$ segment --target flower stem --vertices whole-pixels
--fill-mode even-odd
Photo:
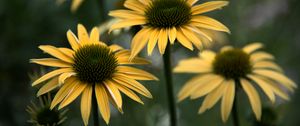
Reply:
[[[170,44],[168,43],[164,54],[163,55],[164,67],[164,71],[166,82],[166,86],[168,102],[170,115],[170,125],[173,126],[177,126],[177,123],[176,116],[177,118],[176,109],[174,98],[173,88],[172,79],[171,62],[171,53],[170,48],[171,50]]]
[[[93,91],[92,94],[92,101],[93,115],[94,126],[99,126],[98,112],[97,101],[95,93],[95,91]]]
[[[234,112],[232,114],[233,118],[233,122],[234,126],[239,126],[238,110],[238,106],[237,97],[239,95],[235,94],[234,99],[233,108],[232,112]],[[239,80],[235,80],[236,87],[235,92],[238,93],[238,89],[239,87],[238,86],[240,85],[240,81]]]

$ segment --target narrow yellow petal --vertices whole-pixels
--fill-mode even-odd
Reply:
[[[119,66],[116,68],[119,74],[120,73],[127,75],[131,75],[135,76],[134,75],[138,76],[142,76],[148,80],[158,80],[158,78],[153,75],[152,74],[147,72],[143,70],[132,67],[126,66]]]
[[[280,73],[270,70],[257,69],[253,71],[253,73],[263,76],[267,78],[269,78],[278,82],[284,86],[285,87],[289,89],[294,88],[298,87],[297,86],[293,81],[281,73]]]
[[[251,83],[244,79],[241,79],[241,83],[242,87],[246,93],[249,99],[252,109],[255,114],[256,119],[259,120],[261,119],[261,103],[259,95],[255,88],[253,87]]]
[[[214,61],[216,54],[216,53],[210,50],[205,50],[201,52],[198,53],[200,54],[198,54],[200,58],[202,58],[210,63],[212,63]]]
[[[51,104],[50,108],[52,109],[58,104],[67,96],[70,91],[70,89],[72,89],[74,87],[76,83],[73,81],[77,81],[73,78],[69,78],[66,82],[59,90],[56,94],[52,102],[51,103]]]
[[[124,76],[119,75],[115,77],[114,76],[113,80],[120,84],[122,84],[122,85],[127,87],[128,88],[133,90],[140,94],[145,96],[149,98],[152,98],[152,96],[150,92],[141,84],[137,81],[126,77]]]
[[[191,6],[195,4],[198,0],[186,0],[187,3]]]
[[[274,56],[268,53],[260,51],[259,51],[257,52],[256,52],[250,55],[250,61],[254,63],[259,61],[268,60],[274,60]]]
[[[216,31],[220,31],[230,33],[230,30],[226,27],[221,27],[217,25],[217,26],[212,24],[206,23],[202,23],[193,21],[188,25],[192,26],[196,26],[195,27],[207,29]]]
[[[155,47],[159,36],[160,30],[156,29],[152,29],[149,37],[149,41],[147,46],[147,50],[149,57],[152,53],[154,48]]]
[[[194,44],[194,46],[198,47],[196,48],[200,50],[202,48],[202,44],[201,41],[195,34],[191,29],[193,28],[190,27],[180,27],[180,28],[186,37],[187,38]]]
[[[166,47],[168,43],[168,34],[166,33],[168,33],[167,29],[161,29],[160,32],[158,39],[158,46],[160,54],[164,54]]]
[[[230,31],[225,25],[218,21],[212,18],[205,16],[201,16],[197,15],[199,16],[192,16],[191,21],[194,22],[195,22],[203,24],[202,27],[203,26],[203,27],[201,28],[208,28],[209,30],[209,25],[211,30],[212,28],[217,30],[217,28],[219,32],[220,31],[230,32]],[[206,25],[207,26],[204,26],[203,25]]]
[[[141,3],[147,6],[151,3],[152,3],[152,0],[139,0]]]
[[[191,97],[189,98],[194,99],[195,99],[203,96],[209,93],[215,89],[219,86],[221,85],[224,80],[224,78],[220,76],[216,76],[215,78],[210,81],[206,83],[201,85],[202,86],[197,87],[196,92],[192,93],[191,92]]]
[[[110,27],[109,32],[111,32],[113,30],[122,28],[136,25],[141,25],[146,24],[146,20],[144,19],[136,19],[132,20],[130,19],[126,19],[128,20],[123,20],[119,22],[114,24]]]
[[[176,27],[173,27],[168,29],[168,33],[170,44],[174,44],[176,37],[177,32]]]
[[[91,110],[92,94],[93,89],[92,86],[87,86],[84,90],[81,97],[81,106],[80,104],[81,110],[81,114],[84,124],[85,125],[87,126],[88,124]]]
[[[96,97],[98,105],[98,107],[103,118],[107,125],[109,123],[110,115],[109,99],[106,91],[104,86],[101,84],[96,84],[95,87]]]
[[[258,61],[260,62],[256,62],[253,64],[253,68],[256,69],[270,69],[275,70],[279,72],[283,72],[282,68],[280,66],[273,62],[269,61]]]
[[[120,84],[116,82],[114,83],[117,88],[127,96],[133,100],[139,103],[144,104],[140,98],[132,91],[126,87],[121,84]]]
[[[220,52],[223,52],[234,49],[232,46],[224,46],[222,47]]]
[[[259,77],[254,75],[248,75],[248,77],[252,80],[261,88],[271,101],[273,103],[275,103],[275,97],[274,93],[272,89],[272,87],[270,87],[270,84],[266,82],[266,81]]]
[[[76,36],[77,35],[73,35],[75,34],[70,30],[68,30],[67,34],[67,38],[69,42],[69,43],[71,46],[73,50],[77,50],[79,47],[80,46],[78,42],[79,42]]]
[[[141,28],[143,29],[139,31],[134,37],[131,44],[131,51],[132,49],[130,59],[133,59],[145,46],[146,45],[149,38],[149,33],[148,33],[150,30],[150,28]]]
[[[180,102],[191,95],[193,93],[197,91],[196,89],[204,84],[205,84],[210,81],[214,79],[215,77],[215,75],[213,74],[206,74],[198,76],[197,76],[188,81],[179,92],[177,96],[178,102]]]
[[[34,86],[43,82],[51,78],[63,73],[67,72],[71,72],[74,70],[71,68],[60,68],[62,69],[58,69],[50,72],[44,75],[38,79],[33,82],[32,85],[33,86]]]
[[[56,77],[52,79],[40,88],[37,94],[37,97],[51,91],[57,87],[58,87],[58,78]]]
[[[173,71],[177,73],[183,73],[181,72],[188,73],[208,73],[213,71],[212,68],[211,64],[199,58],[189,58],[191,59],[181,60],[179,63],[174,69]]]
[[[122,47],[116,44],[113,44],[108,47],[114,52],[118,51],[124,48],[122,48]]]
[[[136,11],[142,14],[146,11],[145,10],[147,7],[143,4],[136,0],[126,0],[124,4],[125,7],[132,10]]]
[[[69,63],[73,63],[73,59],[70,57],[66,55],[57,48],[53,46],[47,45],[42,45],[38,47],[40,48],[40,49],[44,51],[44,52],[49,54],[61,60]]]
[[[232,109],[233,104],[235,97],[235,85],[233,81],[232,82],[227,84],[227,87],[223,95],[221,106],[221,109],[222,121],[225,122],[227,121]]]
[[[192,15],[202,14],[203,13],[211,11],[222,8],[222,7],[227,6],[229,2],[227,1],[210,1],[212,2],[208,2],[195,6],[193,6],[191,10]]]
[[[126,20],[127,19],[146,19],[145,16],[144,16],[141,14],[135,11],[127,10],[119,9],[121,10],[118,10],[110,11],[109,14],[111,16],[124,19]]]
[[[68,48],[58,48],[61,52],[72,59],[75,59],[73,57],[75,53],[74,51]]]
[[[78,24],[77,27],[77,31],[79,40],[79,44],[83,45],[88,44],[90,40],[89,37],[88,33],[84,26],[82,24]]]
[[[90,35],[90,41],[94,43],[97,43],[98,42],[100,38],[99,29],[96,27],[94,27],[91,32]]]
[[[282,98],[282,99],[286,100],[290,100],[289,96],[288,95],[286,90],[285,92],[285,88],[280,85],[277,83],[276,83],[273,81],[267,78],[263,77],[262,78],[263,80],[269,84],[272,89],[274,93],[275,94]]]
[[[74,82],[76,83],[74,87],[71,89],[69,89],[70,91],[68,94],[60,104],[58,109],[60,109],[66,106],[75,100],[84,90],[88,84],[84,83],[85,84],[81,84],[81,82]]]
[[[72,12],[75,12],[76,11],[83,1],[84,0],[72,0],[71,9]]]
[[[251,44],[250,44],[246,46],[242,49],[243,51],[249,54],[263,47],[263,44],[261,43],[256,42]]]
[[[193,46],[189,40],[187,39],[182,31],[183,30],[178,29],[180,30],[177,29],[176,35],[177,34],[176,36],[179,43],[183,45],[185,47],[191,50],[193,50]]]
[[[194,28],[191,29],[194,31],[194,32],[199,34],[200,36],[198,37],[202,38],[202,40],[203,42],[203,39],[207,39],[209,42],[213,41],[213,38],[210,33],[207,32],[207,30],[194,27]]]
[[[72,67],[72,64],[62,61],[58,59],[52,58],[43,58],[41,59],[30,59],[30,63],[34,63],[46,66],[57,67]]]
[[[108,93],[109,93],[113,100],[116,104],[119,110],[122,110],[122,98],[120,93],[117,87],[113,86],[116,85],[110,81],[104,81],[104,85],[106,88]]]
[[[122,57],[118,57],[117,59],[119,64],[148,64],[151,62],[143,58],[137,57],[132,58],[134,59],[130,59],[130,57],[128,56],[125,57],[125,56]]]
[[[76,75],[76,73],[72,72],[68,72],[64,73],[63,72],[60,76],[59,74],[58,83],[59,85],[63,84],[66,79],[74,75]]]
[[[200,114],[204,112],[209,109],[217,103],[217,101],[219,101],[223,94],[226,84],[229,84],[227,83],[231,81],[227,81],[225,80],[222,84],[215,89],[206,96],[201,106],[198,111],[199,115]]]

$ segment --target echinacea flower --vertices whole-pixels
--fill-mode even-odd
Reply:
[[[115,10],[110,12],[109,15],[120,19],[120,22],[115,24],[111,27],[110,31],[121,28],[130,26],[139,25],[143,28],[136,34],[132,40],[131,47],[132,53],[131,58],[135,57],[147,44],[148,55],[151,55],[154,48],[157,43],[160,54],[163,54],[168,43],[173,44],[176,39],[185,47],[193,51],[193,45],[200,50],[205,43],[202,42],[206,40],[212,41],[213,39],[211,36],[211,31],[215,31],[230,32],[228,28],[218,21],[212,18],[200,14],[215,10],[227,5],[229,3],[226,1],[216,1],[208,2],[198,5],[193,5],[199,0],[126,0],[124,4],[127,9]]]
[[[89,35],[83,25],[79,24],[78,27],[78,38],[70,31],[67,32],[67,37],[72,49],[66,48],[59,48],[48,45],[39,46],[40,49],[56,58],[31,59],[32,63],[58,68],[44,75],[32,83],[33,87],[45,81],[49,82],[42,86],[37,95],[39,96],[56,88],[59,88],[51,104],[51,109],[52,109],[59,104],[58,110],[65,107],[77,98],[81,93],[81,112],[84,123],[87,126],[91,109],[92,94],[94,90],[96,97],[98,106],[103,118],[108,125],[110,117],[110,110],[109,103],[111,102],[122,113],[122,101],[121,92],[139,103],[144,104],[135,92],[152,99],[151,93],[141,84],[136,80],[157,80],[157,78],[151,74],[145,71],[129,66],[127,65],[138,64],[148,64],[149,62],[142,58],[137,57],[130,61],[129,62],[130,51],[124,49],[117,45],[108,46],[104,43],[99,41],[99,33],[97,28],[93,28],[89,37]]]
[[[30,115],[31,119],[27,121],[30,123],[31,123],[36,126],[60,126],[67,118],[65,115],[67,111],[67,109],[63,110],[60,110],[50,109],[51,99],[50,93],[46,94],[48,95],[39,96],[39,104],[34,103],[36,102],[31,102],[31,105],[28,105],[26,109],[26,110]]]
[[[199,57],[180,61],[174,70],[174,72],[199,73],[199,75],[188,81],[180,91],[178,95],[178,100],[181,101],[189,96],[192,100],[198,98],[205,96],[205,98],[198,112],[202,113],[214,106],[221,97],[221,116],[224,123],[227,120],[230,114],[235,97],[235,93],[237,89],[242,88],[247,95],[257,120],[260,120],[261,116],[261,101],[258,93],[254,86],[260,87],[273,104],[275,101],[275,95],[289,101],[289,97],[285,89],[289,89],[292,93],[297,86],[294,82],[284,75],[283,71],[277,64],[273,62],[274,58],[271,54],[261,51],[256,51],[264,46],[260,43],[254,43],[248,45],[241,49],[228,46],[223,47],[219,53],[208,50],[199,53]]]

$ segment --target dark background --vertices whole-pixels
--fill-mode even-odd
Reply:
[[[118,7],[120,1],[116,0],[85,0],[75,13],[70,12],[70,5],[71,1],[67,0],[64,4],[58,5],[56,4],[55,0],[0,0],[0,112],[0,126],[20,126],[29,125],[26,121],[30,118],[29,114],[24,110],[31,100],[36,100],[35,95],[37,88],[31,87],[29,74],[40,70],[40,66],[28,63],[30,58],[39,58],[48,56],[38,50],[38,45],[49,44],[56,46],[65,46],[69,47],[66,37],[66,33],[68,29],[76,31],[76,25],[80,23],[84,24],[89,31],[93,26],[98,26],[102,22],[109,19],[107,12]],[[206,14],[222,22],[229,27],[232,33],[229,35],[220,35],[218,44],[212,48],[217,50],[221,45],[230,44],[236,46],[241,47],[250,42],[254,42],[259,41],[265,44],[265,50],[273,54],[276,58],[276,62],[284,68],[286,74],[297,83],[299,82],[300,66],[299,39],[300,41],[300,0],[232,0],[229,5],[220,11],[216,11]],[[156,49],[154,55],[149,57],[144,54],[141,55],[153,61],[151,66],[142,67],[160,78],[161,82],[145,82],[144,84],[152,93],[155,99],[151,100],[143,98],[145,105],[141,105],[124,97],[124,115],[120,114],[114,108],[112,111],[112,117],[110,121],[111,126],[123,125],[134,126],[168,126],[168,118],[165,87],[162,71],[161,57]],[[221,123],[220,110],[220,105],[218,104],[210,110],[201,115],[197,115],[197,111],[200,106],[203,99],[199,99],[194,101],[186,100],[181,103],[177,104],[179,115],[179,122],[181,126],[193,126],[200,125],[209,126],[232,125],[231,117],[226,124]],[[271,105],[269,101],[262,95],[264,99],[264,106],[270,107],[277,116],[275,123],[279,126],[296,126],[300,125],[299,114],[300,94],[297,89],[294,94],[291,94],[291,101],[286,102],[278,99],[276,105]],[[242,91],[239,95],[239,113],[242,126],[247,126],[253,124],[253,117],[248,100]],[[78,100],[69,106],[68,118],[65,125],[82,125]],[[128,49],[132,34],[125,32],[120,35],[109,35],[105,34],[101,36],[107,42],[120,44]],[[179,60],[196,55],[198,51],[191,52],[186,49],[176,45],[172,47],[173,52],[173,65],[175,66]],[[184,83],[194,75],[190,74],[175,74],[174,87],[176,94]],[[264,113],[267,117],[269,113]],[[47,71],[49,68],[43,68]],[[200,0],[200,4],[204,0]]]

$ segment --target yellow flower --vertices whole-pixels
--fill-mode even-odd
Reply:
[[[157,78],[148,72],[128,66],[132,64],[148,64],[149,62],[142,58],[137,57],[129,62],[130,51],[124,49],[117,45],[108,46],[104,43],[99,41],[99,33],[97,28],[93,28],[89,37],[85,28],[80,23],[78,26],[78,38],[70,31],[67,32],[67,37],[72,49],[66,48],[59,48],[48,45],[39,46],[40,49],[56,58],[31,59],[31,62],[46,66],[57,67],[58,69],[51,71],[33,82],[31,86],[35,86],[45,81],[49,81],[38,91],[37,95],[39,96],[56,88],[60,88],[56,94],[51,104],[51,109],[52,109],[59,104],[59,109],[65,107],[77,98],[81,93],[81,112],[84,123],[86,126],[88,123],[91,106],[92,92],[95,91],[95,93],[98,105],[103,118],[107,124],[109,123],[110,113],[109,100],[122,113],[122,100],[120,91],[132,99],[142,104],[143,104],[142,100],[137,96],[135,92],[152,99],[151,93],[141,84],[136,80],[157,80]]]
[[[77,11],[78,7],[82,4],[83,0],[72,0],[71,7],[71,11],[73,12]],[[56,3],[60,5],[66,1],[67,0],[56,0]]]
[[[273,62],[274,58],[271,54],[261,51],[256,51],[263,46],[261,43],[254,43],[249,45],[248,45],[241,49],[228,46],[223,47],[219,53],[214,52],[209,50],[205,50],[199,53],[199,57],[184,60],[179,63],[174,70],[174,72],[199,73],[201,74],[188,81],[180,91],[178,95],[178,100],[181,101],[188,97],[194,99],[206,96],[199,110],[200,114],[211,108],[222,98],[221,109],[221,116],[224,123],[227,120],[230,114],[234,100],[236,89],[242,88],[248,96],[252,109],[257,119],[260,120],[261,114],[261,101],[258,93],[253,85],[255,84],[262,89],[262,90],[274,104],[276,95],[288,101],[290,96],[284,90],[286,87],[289,91],[293,91],[297,87],[295,83],[287,77],[284,74],[281,68],[277,64]]]
[[[31,123],[36,126],[57,126],[62,125],[62,124],[67,118],[65,115],[67,111],[67,109],[63,110],[64,111],[58,110],[52,110],[50,109],[51,99],[50,93],[49,93],[46,95],[40,96],[39,99],[39,105],[34,102],[31,102],[31,105],[28,105],[26,109],[26,110],[30,115],[31,116],[30,120],[27,121],[30,123]]]
[[[196,48],[200,49],[204,46],[203,41],[207,40],[212,41],[212,37],[210,35],[210,31],[215,31],[230,32],[228,28],[221,23],[216,20],[206,16],[198,15],[221,8],[229,3],[226,1],[216,1],[208,2],[198,5],[193,5],[199,0],[125,0],[124,6],[130,10],[122,9],[124,10],[119,10],[111,11],[109,15],[117,18],[121,20],[121,21],[113,25],[110,29],[110,31],[121,28],[131,26],[137,25],[141,25],[142,29],[135,35],[132,41],[131,46],[132,53],[131,58],[135,57],[146,45],[148,43],[147,47],[148,55],[151,55],[154,48],[158,43],[159,52],[163,55],[169,40],[172,45],[176,39],[185,47],[193,51],[193,44]]]

